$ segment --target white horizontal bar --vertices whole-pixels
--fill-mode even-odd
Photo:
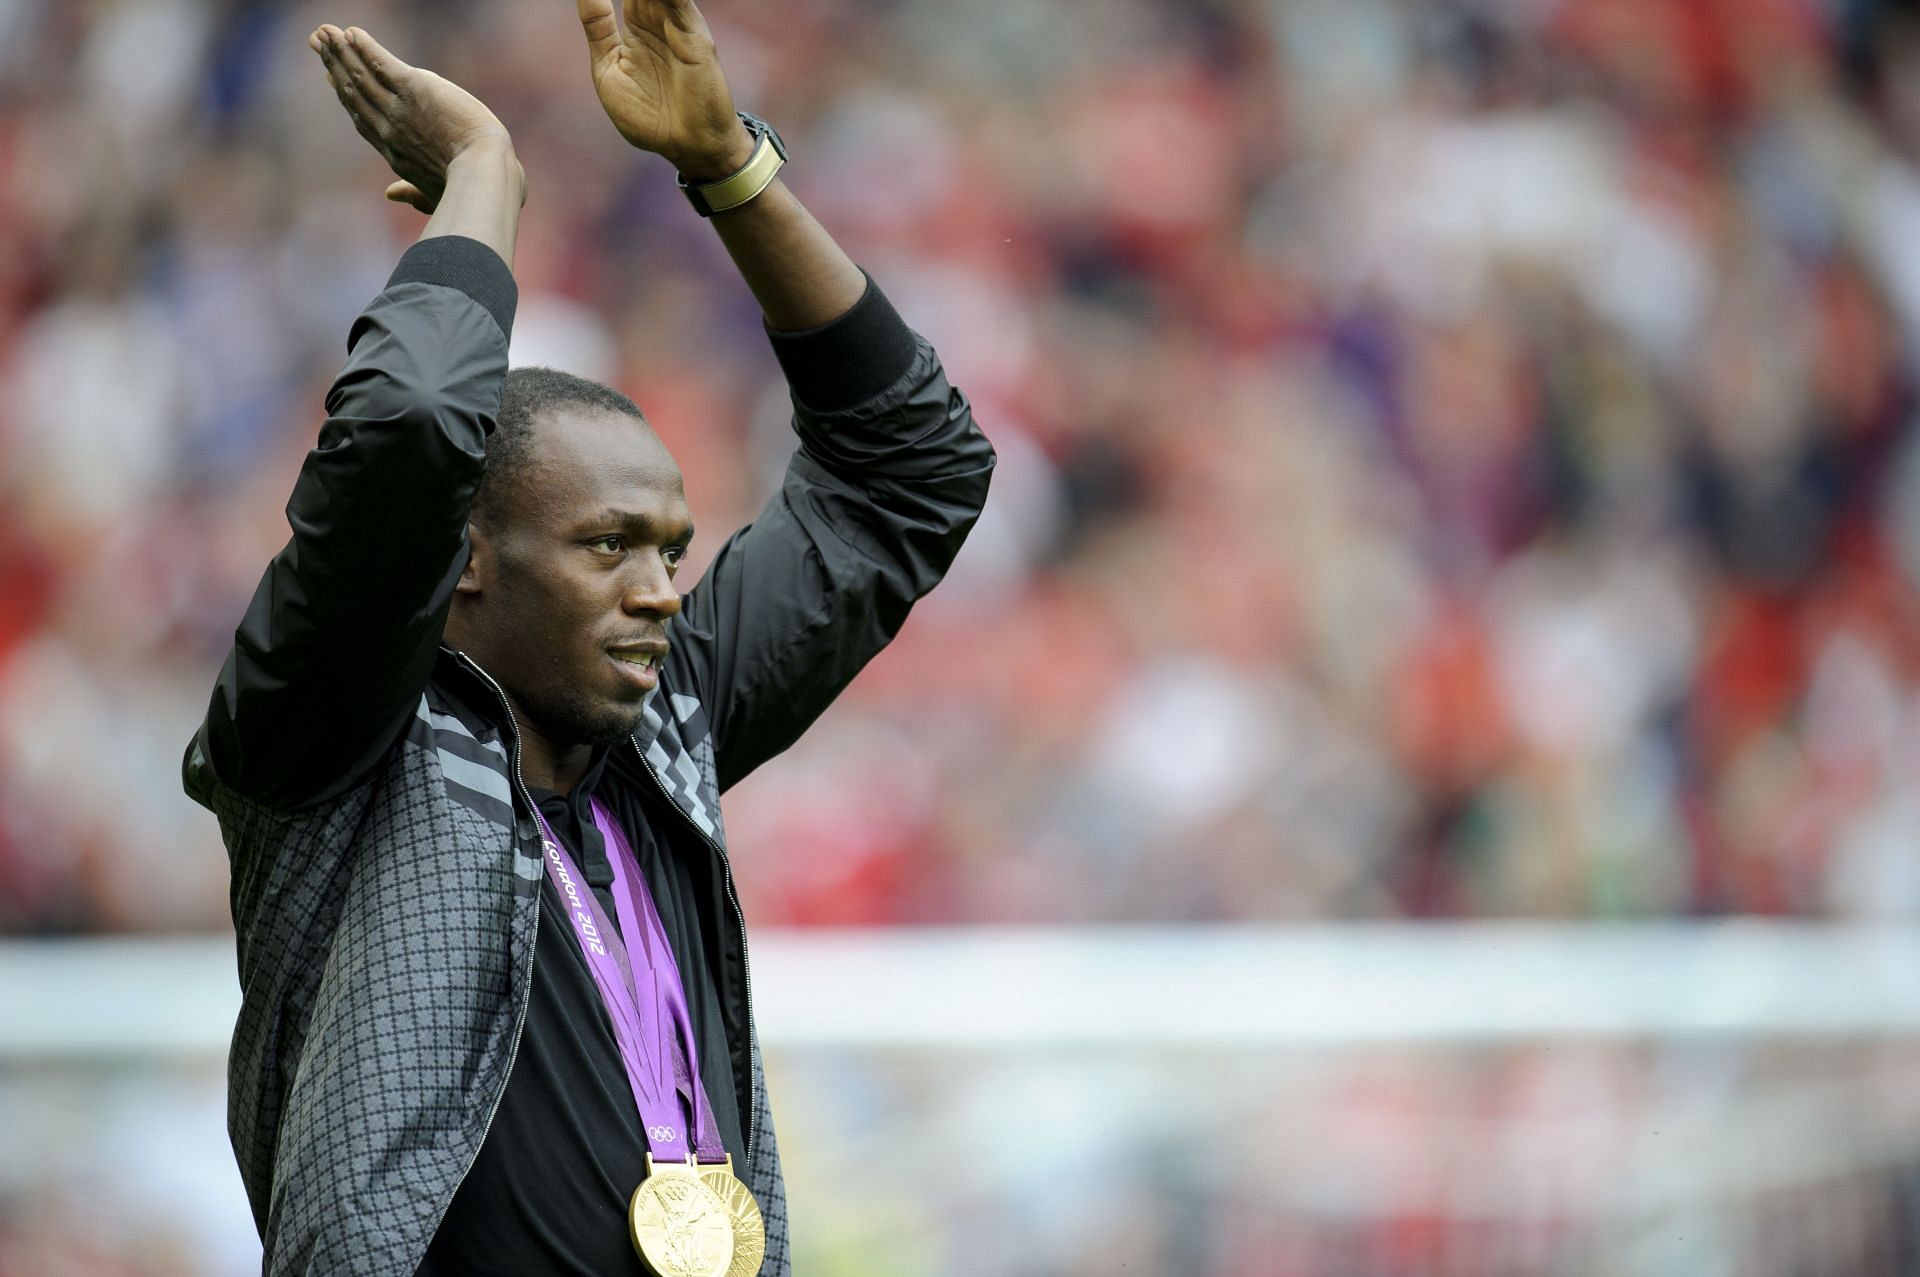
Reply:
[[[1851,930],[1742,921],[1710,924],[1615,927],[1520,924],[1056,931],[993,930],[813,935],[755,946],[756,1007],[769,1042],[784,1045],[854,1042],[911,1045],[1131,1042],[1314,1045],[1391,1041],[1462,1042],[1572,1036],[1779,1035],[1882,1035],[1920,1031],[1920,936],[1894,929]]]
[[[1567,1037],[1874,1036],[1920,1033],[1920,933],[1898,928],[1852,928],[1744,921],[1636,926],[1501,924],[1113,929],[929,929],[760,932],[752,944],[757,1023],[769,1048],[1174,1044],[1321,1046],[1378,1042],[1461,1043]],[[232,941],[220,938],[11,941],[0,943],[0,1059],[132,1055],[218,1058],[224,1052],[239,999]]]

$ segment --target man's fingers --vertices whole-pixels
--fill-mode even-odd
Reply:
[[[629,32],[661,45],[682,57],[684,48],[699,49],[711,37],[704,18],[692,0],[624,0],[623,11]],[[679,37],[694,37],[692,46],[684,45]]]
[[[319,52],[337,98],[360,135],[379,150],[384,146],[374,123],[380,111],[369,101],[363,87],[364,77],[357,77],[349,71],[342,57],[340,43],[323,40]]]
[[[351,112],[355,110],[358,96],[351,79],[340,64],[333,46],[323,42],[319,54],[330,85],[341,104]]]
[[[656,9],[660,15],[657,21],[662,21],[685,31],[698,34],[708,32],[704,17],[693,0],[645,0],[649,7]]]
[[[656,26],[671,21],[677,25],[686,25],[697,17],[698,12],[691,0],[626,0],[626,11],[629,16]]]
[[[336,60],[334,40],[329,28],[323,25],[311,33],[308,40],[309,46],[319,57],[330,79],[334,74],[333,70]]]
[[[577,0],[577,12],[587,39],[591,58],[596,64],[613,53],[620,43],[620,35],[611,0]]]
[[[421,212],[431,214],[435,207],[435,202],[431,200],[417,187],[406,181],[396,181],[388,186],[385,191],[385,198],[390,201],[408,204]]]
[[[350,26],[346,33],[349,53],[356,57],[379,85],[391,92],[399,92],[401,76],[412,68],[393,55],[362,29]]]
[[[356,128],[370,140],[374,140],[371,131],[375,109],[351,78],[342,70],[337,62],[330,69],[330,79],[337,99],[349,115]]]
[[[336,59],[354,88],[375,110],[383,110],[391,101],[396,89],[375,73],[367,45],[371,44],[371,39],[355,29],[350,29],[336,49]]]
[[[359,92],[353,73],[344,58],[345,51],[344,36],[335,29],[323,26],[316,34],[316,49],[331,84],[344,105],[351,107]]]
[[[669,16],[662,6],[650,0],[623,0],[623,15],[629,31],[655,37],[662,37]]]

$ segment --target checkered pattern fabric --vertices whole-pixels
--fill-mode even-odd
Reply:
[[[507,749],[492,726],[466,720],[431,686],[414,721],[371,779],[318,808],[292,813],[266,808],[214,783],[209,793],[233,862],[232,900],[244,1001],[230,1052],[230,1134],[266,1248],[266,1273],[410,1273],[416,1268],[461,1178],[475,1158],[504,1087],[528,999],[541,867],[530,824],[513,810]],[[664,790],[721,847],[723,832],[707,742],[687,743],[682,728],[705,720],[682,695],[680,716],[650,714],[634,742],[662,774],[699,779]],[[761,1206],[769,1230],[763,1277],[786,1277],[790,1270],[784,1188],[757,1041],[751,1045],[754,1096],[743,1175]]]

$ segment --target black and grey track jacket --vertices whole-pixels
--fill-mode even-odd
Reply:
[[[217,816],[229,854],[242,1002],[229,1056],[229,1132],[263,1241],[267,1274],[411,1274],[483,1140],[512,1068],[528,1003],[543,866],[506,701],[486,671],[440,642],[455,583],[468,553],[466,522],[500,397],[516,288],[502,260],[478,242],[451,236],[418,243],[351,329],[348,362],[326,397],[328,416],[286,507],[293,536],[264,573],[217,680],[206,719],[185,751],[185,789]],[[719,794],[791,743],[884,644],[948,567],[984,502],[995,454],[933,354],[870,286],[856,335],[900,370],[890,385],[855,405],[821,413],[806,406],[808,373],[786,357],[799,442],[780,487],[754,521],[727,540],[668,626],[671,648],[624,767],[610,769],[601,791],[622,821],[654,820],[670,866],[698,893],[727,1041],[698,1043],[706,1086],[736,1088],[746,1147],[730,1150],[768,1218],[767,1275],[789,1273],[784,1188],[753,1027],[745,931],[725,853]]]

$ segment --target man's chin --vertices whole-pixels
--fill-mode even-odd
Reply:
[[[615,743],[631,735],[638,726],[643,716],[643,702],[630,705],[622,705],[594,718],[590,723],[583,724],[582,741],[596,746]]]
[[[644,702],[626,703],[613,702],[589,706],[576,703],[559,708],[558,712],[532,715],[541,734],[557,746],[583,745],[598,747],[615,743],[631,735],[642,719]]]

